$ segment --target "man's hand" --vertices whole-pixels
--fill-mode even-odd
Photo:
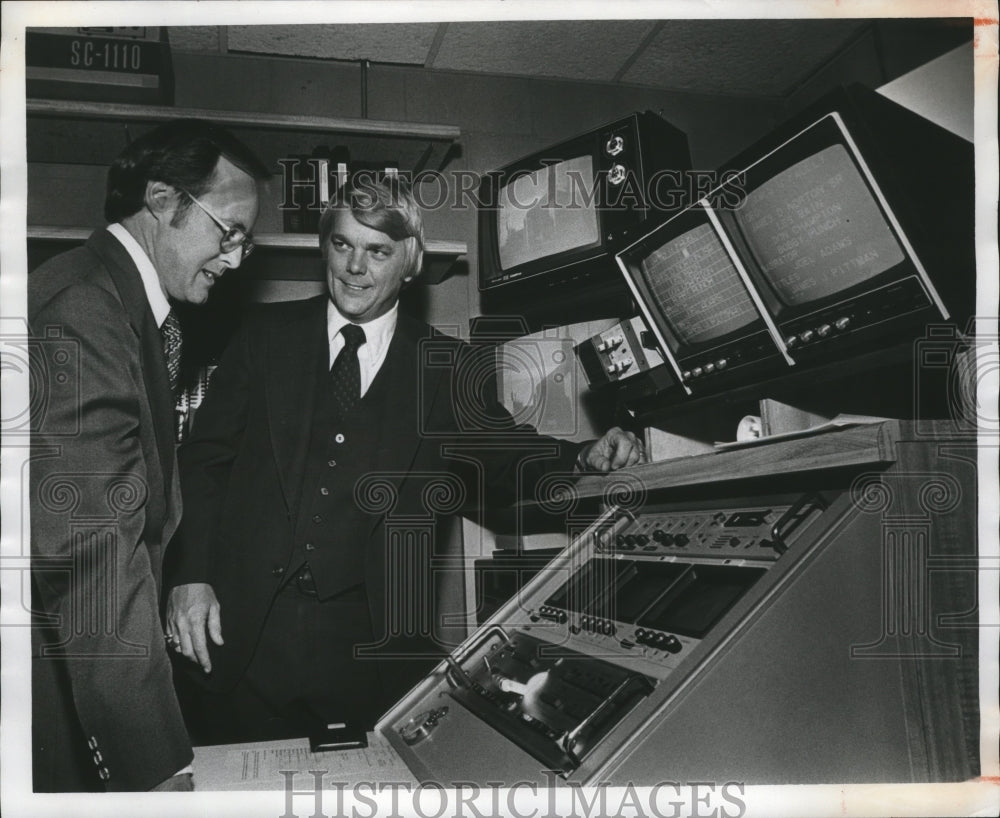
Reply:
[[[221,625],[221,607],[211,585],[206,583],[191,583],[175,587],[171,590],[167,607],[166,622],[166,635],[174,637],[175,649],[189,659],[200,664],[206,673],[212,672],[206,637],[206,631],[216,645],[223,645]]]
[[[635,435],[613,426],[602,438],[587,445],[581,452],[577,461],[578,468],[583,471],[597,471],[606,472],[634,465],[645,460],[644,447]]]
[[[187,792],[194,791],[193,778],[192,774],[188,773],[176,775],[169,778],[152,788],[152,791],[160,791]]]

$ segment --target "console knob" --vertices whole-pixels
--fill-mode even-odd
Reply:
[[[794,335],[790,335],[785,338],[785,345],[790,348],[794,346],[798,343],[798,337]]]
[[[704,365],[704,373],[708,374],[714,371],[715,367],[714,363],[710,362]]]
[[[682,380],[689,380],[692,376],[692,374],[690,370],[686,370],[682,372]]]
[[[606,152],[611,156],[616,156],[624,150],[624,140],[620,135],[616,135],[607,140],[605,147]]]
[[[717,370],[725,369],[728,365],[728,360],[725,358],[720,358],[715,362],[715,366]]]
[[[652,536],[653,540],[658,543],[665,543],[669,535],[661,529],[658,528],[653,531]]]
[[[837,319],[834,323],[836,329],[841,331],[847,328],[850,324],[850,318],[845,316]]]
[[[814,332],[811,330],[806,330],[799,334],[800,340],[804,343],[810,342],[814,337]]]
[[[678,533],[674,538],[674,542],[676,546],[682,547],[686,546],[689,542],[689,538],[686,534]]]
[[[832,332],[832,328],[830,324],[822,324],[817,328],[816,332],[820,337],[824,337],[828,336]]]
[[[702,375],[703,371],[702,367],[698,366],[693,368],[691,372],[692,377],[698,377]]]
[[[644,534],[639,534],[635,536],[636,544],[640,546],[644,546],[649,543],[649,539],[648,535]]]
[[[671,634],[666,636],[663,641],[664,646],[670,653],[676,653],[681,650],[682,646],[677,637]]]
[[[620,185],[626,178],[627,172],[624,166],[616,163],[608,170],[608,180],[611,185]]]

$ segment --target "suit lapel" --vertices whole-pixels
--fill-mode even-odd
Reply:
[[[286,505],[291,513],[296,510],[315,410],[317,374],[322,361],[328,361],[329,349],[326,325],[326,298],[319,298],[309,302],[304,318],[273,327],[265,340],[267,347],[265,354],[267,363],[266,395],[271,436]]]
[[[388,380],[388,397],[379,408],[381,438],[373,464],[373,471],[382,474],[392,482],[398,490],[412,468],[429,423],[430,415],[445,372],[451,372],[448,367],[427,367],[423,359],[426,355],[422,342],[431,336],[420,332],[421,326],[401,315],[383,366],[384,373]],[[373,529],[382,519],[378,516],[373,522]]]
[[[140,274],[125,248],[108,231],[98,231],[88,240],[87,246],[100,257],[116,287],[129,317],[130,323],[140,340],[142,374],[153,420],[156,447],[164,480],[164,488],[169,506],[175,458],[174,400],[163,354],[161,337],[150,307]]]

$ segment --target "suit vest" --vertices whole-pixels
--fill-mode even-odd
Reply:
[[[325,357],[321,355],[323,365],[319,368],[315,407],[301,488],[291,568],[296,569],[308,561],[320,599],[328,598],[364,583],[366,548],[369,532],[374,520],[370,514],[359,509],[354,497],[355,484],[374,468],[382,411],[386,404],[387,380],[383,375],[386,367],[382,366],[366,393],[351,411],[344,416],[335,408]]]

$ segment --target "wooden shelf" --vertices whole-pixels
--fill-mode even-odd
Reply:
[[[242,112],[207,109],[92,102],[28,99],[25,104],[28,116],[45,116],[157,122],[180,118],[200,118],[231,126],[307,131],[443,141],[455,141],[461,136],[458,126],[353,118],[274,114],[255,112]]]
[[[787,440],[760,443],[741,449],[725,450],[684,458],[647,464],[604,475],[585,475],[576,482],[575,491],[581,497],[603,496],[612,480],[631,477],[637,479],[647,491],[674,487],[700,485],[770,476],[812,472],[845,467],[877,466],[893,463],[896,459],[896,444],[900,436],[898,421],[847,427]]]
[[[259,247],[308,250],[318,249],[318,234],[254,233],[254,244]],[[71,241],[80,242],[84,241],[95,231],[89,228],[29,225],[27,229],[27,238],[32,239]],[[457,257],[467,252],[466,242],[442,240],[427,240],[425,254]]]
[[[468,252],[466,242],[442,240],[428,240],[425,247],[424,270],[418,281],[428,284],[437,284],[458,272],[458,260]],[[318,234],[263,233],[254,235],[254,242],[257,247],[277,250],[310,251],[318,252]],[[95,230],[91,228],[33,225],[27,227],[27,239],[33,240],[83,243]],[[252,278],[323,281],[322,265],[295,265],[286,271],[276,274],[250,268],[248,272]]]
[[[141,126],[178,118],[202,118],[225,125],[254,147],[263,160],[278,171],[277,159],[308,154],[320,143],[347,147],[353,161],[383,160],[395,162],[400,171],[418,173],[426,169],[439,170],[446,164],[462,131],[454,125],[351,118],[112,103],[27,99],[28,162],[66,162],[71,155],[86,164],[108,165],[128,141],[122,128],[133,124]],[[82,130],[77,122],[88,119],[88,127]]]

